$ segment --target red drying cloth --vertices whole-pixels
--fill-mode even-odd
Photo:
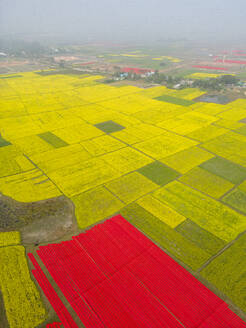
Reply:
[[[86,328],[123,328],[209,328],[246,328],[246,324],[228,308],[227,304],[206,287],[148,238],[121,216],[118,215],[69,240],[58,244],[51,244],[39,247],[37,253],[39,257],[70,305],[69,308],[63,303],[45,275],[33,254],[28,255],[35,268],[32,272],[65,328],[78,328],[69,310],[71,307]]]

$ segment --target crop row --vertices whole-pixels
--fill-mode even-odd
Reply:
[[[25,255],[25,250],[23,246],[10,246],[6,247],[0,247],[0,286],[3,297],[4,304],[8,321],[11,328],[17,328],[21,327],[26,328],[32,328],[42,322],[46,318],[46,313],[38,291],[34,283],[31,279],[27,264],[27,261]]]

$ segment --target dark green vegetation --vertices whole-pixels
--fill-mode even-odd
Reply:
[[[0,147],[2,147],[7,146],[12,144],[6,140],[0,135]]]
[[[55,135],[51,132],[47,132],[43,133],[38,135],[38,136],[48,143],[52,145],[54,148],[58,148],[63,147],[68,145],[67,143]]]
[[[21,75],[12,75],[10,76],[3,76],[1,77],[0,75],[0,79],[5,79],[18,78],[23,76]]]
[[[236,85],[239,83],[239,79],[232,75],[223,75],[216,78],[200,79],[195,79],[192,85],[192,87],[196,87],[201,89],[204,90],[213,90],[219,91],[226,87],[227,86]]]
[[[172,169],[158,161],[149,164],[139,169],[138,172],[148,178],[155,183],[160,185],[164,185],[174,180],[180,176],[180,174],[176,171]]]
[[[156,73],[145,78],[148,83],[163,84],[171,88],[175,85],[181,82],[182,79],[180,77],[169,75],[167,75],[163,73],[155,72]],[[187,87],[186,84],[185,87]]]
[[[187,219],[175,228],[175,229],[185,237],[193,242],[199,247],[203,249],[207,252],[212,255],[216,253],[226,245],[226,243],[222,240],[209,232],[202,228],[191,220]]]
[[[241,166],[227,160],[220,157],[215,157],[201,164],[200,167],[223,178],[224,178],[231,182],[235,184],[237,184],[241,182],[245,179],[246,179],[246,168],[241,167]]]
[[[194,243],[186,238],[181,234],[176,231],[144,209],[140,206],[136,204],[131,204],[121,211],[123,216],[139,229],[178,259],[182,261],[189,266],[194,270],[198,270],[209,258],[211,256],[207,252],[200,248]]]
[[[77,70],[70,68],[66,68],[68,69],[61,69],[47,70],[35,72],[37,74],[43,76],[61,75],[85,75],[85,72]]]
[[[212,261],[201,273],[208,281],[216,286],[220,290],[230,298],[236,305],[246,312],[246,245],[246,234],[240,236],[239,239],[219,256]]]
[[[245,136],[246,136],[246,125],[244,126],[243,126],[239,128],[236,130],[234,131],[236,132]],[[246,119],[244,119],[240,122],[245,123],[246,123]]]
[[[195,103],[193,101],[180,98],[173,97],[168,95],[164,95],[156,98],[155,99],[166,102],[178,105],[185,106],[189,106]]]
[[[173,77],[182,79],[185,78],[187,78],[185,77],[194,73],[200,72],[200,70],[195,68],[185,69],[179,69],[175,68],[174,70],[170,71],[170,75],[171,73]]]
[[[228,74],[224,74],[226,75],[223,75],[217,78],[219,82],[225,85],[234,85],[238,83],[239,81],[239,80],[236,76]]]
[[[125,127],[115,122],[110,120],[111,121],[107,121],[93,125],[102,131],[109,134],[115,132],[123,130]]]
[[[232,85],[237,86],[241,80],[232,75],[223,75],[216,78],[206,78],[201,79],[193,78],[189,75],[193,73],[200,72],[199,70],[186,70],[181,74],[175,74],[175,71],[169,71],[167,74],[156,71],[155,73],[145,78],[146,82],[165,85],[170,88],[173,88],[177,84],[181,84],[180,88],[198,88],[202,90],[212,92],[216,91],[220,91]],[[191,85],[190,80],[193,80]],[[211,71],[207,73],[212,73]],[[217,73],[219,72],[214,72]]]
[[[246,214],[246,193],[238,189],[234,190],[223,198],[223,200],[225,203]]]

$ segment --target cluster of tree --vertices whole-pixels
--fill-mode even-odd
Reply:
[[[197,87],[201,89],[208,90],[215,90],[219,91],[223,89],[228,86],[233,85],[237,85],[240,80],[234,76],[230,75],[224,75],[217,78],[203,79],[199,79],[194,81],[192,85],[192,87]]]
[[[141,79],[141,75],[134,73],[128,73],[127,77],[126,78],[126,79],[134,81],[139,80]]]
[[[211,91],[212,90],[219,91],[229,86],[233,85],[237,85],[240,80],[236,77],[232,75],[223,75],[216,78],[200,79],[192,80],[184,77],[167,75],[159,72],[157,69],[154,74],[147,76],[144,78],[146,82],[151,83],[164,85],[172,89],[174,86],[179,84],[179,88],[197,87],[203,90]],[[130,80],[137,80],[142,79],[141,75],[138,75],[134,73],[130,73],[123,78]],[[117,72],[114,73],[112,79],[109,79],[108,83],[113,82],[117,78],[123,77],[120,71],[120,67],[114,67],[117,68]]]
[[[170,87],[171,87],[181,82],[182,79],[179,77],[172,76],[163,74],[164,73],[160,73],[157,71],[155,71],[155,74],[151,75],[147,77],[146,76],[146,81],[151,83],[160,84],[164,84]]]
[[[71,54],[73,53],[73,49],[68,46],[63,45],[53,46],[46,45],[42,44],[37,41],[29,41],[18,39],[19,40],[9,39],[0,39],[0,52],[6,53],[6,54],[10,56],[23,57],[31,57],[35,58],[40,57],[44,55],[51,55],[51,56],[59,54],[60,55],[67,54]]]
[[[14,40],[0,39],[0,52],[3,52],[7,54],[7,55],[11,55],[25,57],[37,57],[48,53],[48,48],[35,41],[30,42],[22,40]]]
[[[115,82],[115,80],[113,79],[107,78],[109,79],[106,79],[102,82],[108,84]]]
[[[202,79],[192,80],[181,77],[175,76],[166,75],[157,71],[152,76],[146,77],[146,81],[152,83],[159,84],[163,84],[171,88],[176,85],[180,83],[180,88],[195,87],[206,90],[219,90],[217,91],[224,89],[226,86],[231,85],[237,85],[240,80],[236,77],[232,75],[223,75],[217,78]]]
[[[133,80],[133,81],[141,79],[141,76],[137,74],[133,73],[129,73],[125,75],[124,78],[125,79],[129,80]],[[123,73],[119,71],[115,72],[113,75],[113,79],[117,78],[121,78]]]

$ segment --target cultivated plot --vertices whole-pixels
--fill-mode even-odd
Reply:
[[[237,100],[226,105],[194,101],[205,92],[194,88],[172,90],[162,86],[143,89],[131,86],[116,87],[98,82],[103,76],[48,74],[30,72],[11,76],[2,76],[1,83],[0,118],[0,192],[20,202],[30,202],[50,199],[62,195],[73,200],[79,229],[86,229],[120,212],[134,225],[142,231],[188,269],[201,273],[245,312],[244,295],[241,279],[244,275],[240,260],[242,244],[235,248],[246,229],[246,123],[246,100]],[[8,286],[10,273],[13,267],[25,267],[25,255],[16,233],[5,235],[0,234],[0,250],[6,267],[1,280]],[[36,317],[30,310],[30,319],[39,324],[46,315],[34,285],[27,283],[31,277],[22,280],[29,286],[33,309],[38,308]],[[37,270],[35,274],[48,299],[55,297],[58,307],[68,321],[73,320],[53,292],[48,280]],[[226,286],[218,280],[224,264],[233,277]],[[95,303],[100,291],[95,289],[95,294],[87,294]],[[7,292],[3,296],[6,309],[9,303]],[[239,253],[238,258],[231,259],[234,248]],[[237,267],[241,273],[240,278],[235,273]],[[11,288],[19,288],[18,280]],[[20,290],[20,301],[25,294]]]

